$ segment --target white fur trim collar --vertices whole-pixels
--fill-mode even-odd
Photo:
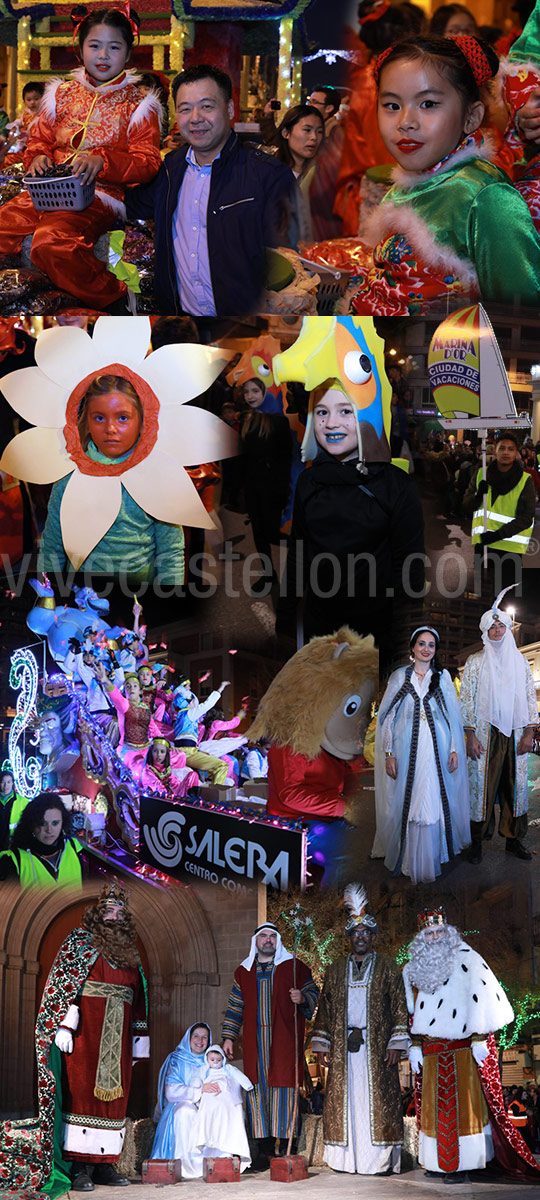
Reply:
[[[45,114],[52,123],[56,114],[56,96],[58,89],[65,81],[62,77],[54,77],[47,82],[40,110],[40,115]]]
[[[414,210],[412,205],[388,203],[384,202],[374,212],[366,223],[363,240],[373,248],[384,238],[396,232],[404,234],[421,260],[436,269],[443,269],[446,273],[455,275],[468,287],[478,289],[478,280],[473,264],[467,259],[463,259],[449,246],[437,242],[431,229]]]
[[[99,188],[96,188],[95,192],[95,196],[101,200],[105,207],[109,208],[117,214],[122,220],[126,220],[127,216],[125,204],[122,200]]]
[[[499,69],[495,78],[498,79],[502,72],[506,75],[516,75],[523,71],[531,72],[540,76],[540,62],[527,59],[522,60],[505,57],[499,61]]]
[[[484,135],[483,144],[473,143],[464,147],[453,154],[437,167],[424,172],[416,172],[408,171],[396,164],[392,171],[392,179],[394,183],[403,188],[412,188],[423,182],[428,182],[439,177],[455,167],[474,158],[481,158],[489,161],[493,158],[495,151],[493,139],[488,135]]]
[[[152,113],[156,115],[159,124],[162,113],[162,107],[156,92],[150,91],[145,95],[132,113],[128,126],[128,132],[137,127],[147,120]]]
[[[101,95],[112,93],[121,89],[129,85],[137,84],[140,80],[140,76],[138,72],[128,68],[125,72],[123,78],[119,82],[112,81],[96,85],[90,82],[88,78],[84,67],[82,66],[72,71],[70,78],[74,79],[91,92]]]
[[[413,1015],[411,1034],[450,1039],[462,1039],[475,1035],[486,1035],[501,1028],[513,1019],[513,1010],[501,985],[481,955],[463,942],[457,949],[455,964],[449,979],[433,993],[418,992],[415,999],[408,973],[408,963],[403,974],[408,1009]]]

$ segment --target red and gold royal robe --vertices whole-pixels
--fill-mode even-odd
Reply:
[[[92,1162],[115,1162],[121,1152],[131,1080],[134,1036],[147,1037],[144,988],[138,967],[114,967],[100,954],[89,972],[76,1002],[80,1010],[78,1027],[74,1035],[74,1053],[63,1055],[62,1088],[62,1109],[64,1124],[64,1158]],[[111,999],[116,999],[116,1012],[106,1011]]]

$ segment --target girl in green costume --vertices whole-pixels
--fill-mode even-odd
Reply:
[[[354,249],[356,281],[352,309],[359,314],[404,315],[440,308],[442,300],[455,296],[456,305],[478,298],[506,303],[516,296],[524,303],[537,305],[540,297],[540,240],[526,205],[506,175],[486,159],[488,150],[478,130],[485,114],[479,88],[497,73],[498,59],[491,47],[474,37],[461,35],[449,38],[420,38],[393,46],[376,59],[375,70],[378,87],[378,117],[381,136],[398,165],[393,172],[394,183],[370,221],[369,244]]]

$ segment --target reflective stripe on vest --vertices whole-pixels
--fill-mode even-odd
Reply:
[[[28,798],[16,793],[14,799],[11,811],[9,824],[10,834],[12,834],[19,821],[24,810],[28,803]]]
[[[40,886],[51,887],[71,885],[80,888],[82,884],[82,875],[79,854],[83,848],[80,842],[67,840],[60,862],[58,874],[55,880],[41,860],[27,850],[19,849],[17,863],[17,852],[10,852],[12,857],[19,868],[20,885],[23,889],[34,886]]]
[[[529,477],[524,471],[521,478],[513,489],[505,495],[499,495],[496,500],[492,500],[491,486],[489,487],[486,498],[487,506],[487,515],[485,519],[483,506],[474,512],[472,524],[472,545],[480,544],[480,536],[485,530],[494,531],[514,520],[518,501]],[[521,554],[525,554],[533,531],[533,522],[529,527],[507,538],[502,537],[498,540],[490,543],[490,548]],[[477,476],[477,488],[481,481],[482,475],[481,469]]]

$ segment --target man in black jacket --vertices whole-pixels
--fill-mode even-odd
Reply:
[[[234,112],[230,77],[214,66],[201,64],[185,70],[173,80],[172,92],[176,107],[177,126],[187,144],[167,155],[154,183],[129,189],[125,200],[129,219],[155,219],[155,294],[159,310],[168,314],[181,311],[204,317],[240,316],[258,309],[265,279],[266,248],[287,242],[295,182],[290,169],[260,149],[240,142],[230,127]]]

